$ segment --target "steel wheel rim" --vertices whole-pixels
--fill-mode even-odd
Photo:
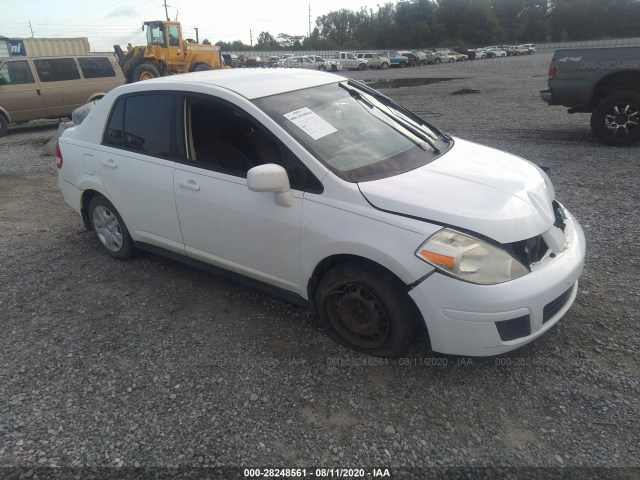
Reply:
[[[151,79],[155,78],[155,75],[153,73],[149,72],[142,72],[140,75],[140,80],[142,80],[142,81]]]
[[[640,121],[640,105],[634,105],[626,103],[619,103],[609,108],[605,114],[604,122],[606,130],[611,136],[618,137],[626,137],[638,131],[638,125]]]
[[[104,247],[113,252],[118,252],[123,248],[124,238],[121,227],[117,218],[113,212],[104,206],[97,206],[93,212],[93,224],[97,237],[104,246]]]
[[[381,300],[362,284],[349,284],[331,293],[326,302],[328,317],[332,327],[339,335],[353,345],[363,348],[373,349],[384,345],[391,335],[391,321],[388,313]]]

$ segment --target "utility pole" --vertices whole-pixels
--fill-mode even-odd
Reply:
[[[168,6],[166,2],[166,0],[164,0],[164,4],[166,20],[169,21],[170,21],[170,18],[168,14]]]
[[[196,43],[200,44],[199,40],[199,36],[198,29],[197,27],[194,27],[196,34]]]
[[[310,2],[308,5],[308,25],[309,23],[308,30],[308,35],[310,39],[311,33],[311,11]]]
[[[34,36],[32,26],[30,21],[29,20],[29,25],[31,33],[31,37],[34,38]]]
[[[250,28],[250,46],[253,47],[252,36],[252,31]]]

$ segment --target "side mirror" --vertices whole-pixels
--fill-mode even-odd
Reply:
[[[290,187],[289,179],[286,171],[282,166],[274,164],[264,164],[252,168],[248,171],[247,178],[247,183],[249,190],[257,192],[273,192],[275,195],[275,200],[278,205],[289,207],[293,205],[293,192]]]

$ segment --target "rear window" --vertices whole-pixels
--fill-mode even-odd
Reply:
[[[79,63],[83,76],[88,79],[96,78],[115,77],[116,73],[110,60],[106,57],[85,57],[77,59]]]
[[[50,59],[34,60],[34,64],[39,78],[41,82],[48,82],[74,80],[81,78],[75,60],[72,58],[59,58],[57,59]]]

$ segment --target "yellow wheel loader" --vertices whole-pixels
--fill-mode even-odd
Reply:
[[[126,55],[119,45],[113,46],[128,84],[139,81],[167,75],[206,70],[226,68],[221,60],[220,47],[214,45],[193,43],[184,40],[180,23],[173,21],[152,21],[144,23],[142,29],[147,28],[147,46],[134,46],[128,45]]]

